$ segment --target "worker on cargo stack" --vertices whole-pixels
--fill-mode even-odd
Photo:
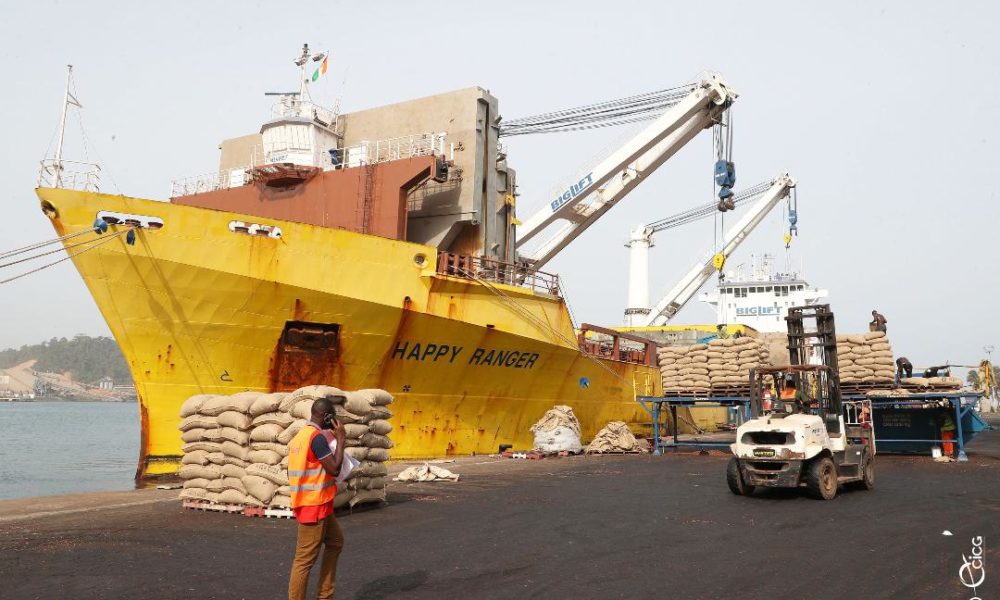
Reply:
[[[912,363],[905,357],[900,357],[895,361],[897,366],[897,381],[906,378],[912,378],[913,368]]]
[[[873,319],[870,323],[870,331],[880,331],[884,333],[887,331],[886,325],[887,321],[885,317],[880,313],[876,310],[872,310],[872,315]]]
[[[345,445],[345,431],[335,416],[334,404],[327,398],[319,398],[312,404],[310,422],[301,429],[288,445],[288,475],[292,506],[298,525],[296,551],[292,566],[288,589],[289,600],[304,600],[310,571],[324,548],[321,562],[318,599],[325,600],[334,598],[336,566],[344,544],[342,531],[335,518],[333,503],[337,490],[335,479],[341,468]],[[328,441],[322,430],[332,431],[332,441]]]

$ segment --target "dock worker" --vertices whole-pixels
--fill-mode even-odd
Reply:
[[[887,331],[886,325],[887,321],[885,317],[880,313],[876,310],[872,310],[872,315],[873,319],[870,323],[870,331],[880,331],[884,333]]]
[[[913,368],[912,363],[905,357],[900,357],[896,360],[897,370],[897,379],[908,378],[912,378]]]
[[[946,408],[940,420],[940,426],[943,454],[944,456],[953,457],[954,453],[954,444],[952,443],[955,438],[956,427],[951,408]]]
[[[322,552],[318,599],[327,600],[334,598],[336,566],[344,544],[342,531],[334,515],[333,503],[337,490],[335,479],[343,461],[345,442],[345,431],[335,416],[334,403],[328,398],[320,398],[313,402],[310,421],[302,427],[289,444],[288,461],[288,474],[292,508],[298,524],[296,548],[288,588],[288,600],[304,600],[310,571]],[[323,430],[331,432],[332,441],[328,441]]]

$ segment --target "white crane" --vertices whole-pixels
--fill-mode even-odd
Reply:
[[[704,207],[647,225],[641,225],[632,230],[630,242],[625,246],[630,247],[630,262],[628,307],[625,311],[626,326],[663,325],[672,318],[723,265],[725,261],[747,236],[782,199],[787,198],[797,182],[787,173],[783,173],[771,181],[756,185],[735,196],[735,203],[760,198],[725,234],[719,246],[711,248],[675,286],[653,308],[649,309],[648,272],[648,251],[652,244],[652,234],[703,215]],[[706,208],[714,212],[714,204]]]
[[[563,188],[563,192],[537,213],[528,218],[518,229],[518,250],[558,220],[566,221],[556,232],[529,251],[520,254],[521,258],[538,268],[545,264],[701,131],[718,123],[723,113],[738,96],[717,73],[712,73],[693,85],[684,97],[638,134],[602,161],[587,174]]]

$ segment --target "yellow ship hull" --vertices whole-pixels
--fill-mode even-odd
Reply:
[[[182,443],[177,427],[180,404],[193,394],[283,390],[294,384],[324,383],[348,389],[379,387],[394,393],[394,459],[495,452],[501,443],[524,449],[533,445],[529,427],[555,404],[570,404],[580,419],[585,440],[613,419],[648,427],[648,415],[633,397],[661,393],[659,373],[654,367],[597,358],[579,352],[570,315],[561,297],[519,288],[438,274],[434,247],[293,222],[269,221],[283,230],[280,239],[230,231],[231,221],[260,222],[255,217],[154,201],[68,190],[41,188],[36,192],[59,235],[90,229],[99,210],[162,218],[162,229],[137,229],[133,246],[122,235],[99,245],[75,247],[73,260],[126,357],[136,385],[141,411],[142,435],[138,478],[172,473],[178,468]],[[338,348],[323,365],[281,346],[289,323],[334,324]],[[112,226],[106,237],[125,226]]]

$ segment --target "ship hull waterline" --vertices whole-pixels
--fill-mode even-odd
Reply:
[[[178,470],[182,443],[178,429],[180,404],[194,394],[279,391],[319,382],[347,389],[382,388],[393,393],[393,459],[496,452],[500,444],[531,448],[530,425],[555,404],[570,404],[580,419],[585,440],[613,419],[648,428],[649,416],[634,399],[638,385],[640,395],[660,394],[659,373],[653,367],[591,357],[578,352],[566,305],[556,296],[509,286],[492,286],[436,273],[436,255],[431,247],[340,230],[271,220],[284,231],[281,239],[235,233],[228,228],[233,220],[253,222],[255,217],[120,196],[41,188],[36,192],[59,235],[89,229],[100,210],[162,218],[164,225],[160,230],[139,229],[131,246],[122,235],[82,252],[75,247],[73,260],[128,361],[139,397],[142,438],[137,479],[174,473]],[[334,327],[338,346],[321,361],[281,347],[289,323],[328,324]],[[123,226],[112,226],[106,236],[114,235]]]

